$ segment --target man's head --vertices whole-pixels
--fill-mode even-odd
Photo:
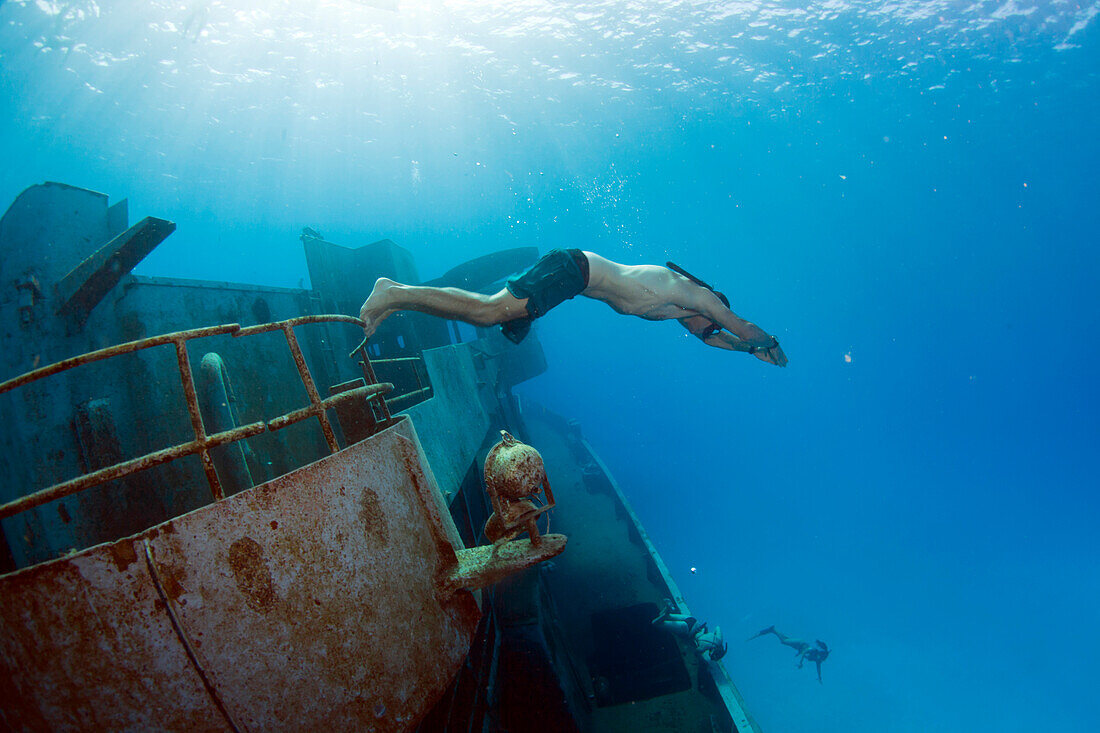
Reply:
[[[705,316],[699,315],[679,319],[686,329],[697,337],[703,340],[722,330],[720,326]]]
[[[697,315],[679,319],[682,324],[694,335],[704,341],[723,329],[720,325],[703,315]],[[711,290],[716,297],[721,301],[726,308],[729,308],[729,300],[721,291]]]

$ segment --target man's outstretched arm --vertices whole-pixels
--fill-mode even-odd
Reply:
[[[690,308],[709,318],[751,346],[760,347],[771,346],[774,338],[755,324],[743,319],[729,309],[712,291],[696,286],[692,286]]]

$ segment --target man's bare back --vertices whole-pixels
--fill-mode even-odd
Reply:
[[[754,324],[735,315],[713,291],[666,267],[647,265],[625,265],[614,262],[592,252],[575,250],[554,250],[522,275],[509,281],[508,287],[491,296],[454,289],[403,285],[384,278],[378,280],[360,311],[368,338],[387,315],[400,310],[414,310],[483,326],[505,323],[505,333],[518,343],[524,336],[531,320],[540,317],[563,300],[578,294],[604,302],[617,312],[654,321],[676,319],[685,328],[712,347],[750,353],[769,363],[785,367],[787,360],[776,340]]]
[[[623,265],[586,251],[586,255],[590,264],[590,277],[588,287],[580,294],[606,303],[614,310],[625,315],[633,315],[649,320],[664,320],[700,315],[697,310],[680,304],[689,302],[692,295],[684,282],[693,290],[700,289],[686,279],[664,267],[649,265]]]

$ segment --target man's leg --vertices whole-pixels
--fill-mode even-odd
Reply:
[[[810,645],[805,641],[798,639],[793,639],[778,632],[774,632],[782,644],[794,648],[799,655],[803,654],[808,650]]]
[[[809,648],[809,644],[803,640],[793,639],[777,631],[774,626],[769,626],[748,639],[751,640],[769,634],[774,634],[779,640],[781,644],[786,645],[794,649],[800,654]]]
[[[505,289],[491,296],[452,288],[441,288],[405,285],[385,278],[379,278],[360,311],[360,318],[365,322],[365,333],[368,338],[373,334],[383,320],[396,311],[413,310],[444,318],[463,321],[478,326],[488,326],[528,315],[526,307],[527,299],[517,299]]]

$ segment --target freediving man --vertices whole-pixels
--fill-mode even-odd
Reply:
[[[773,625],[762,630],[748,639],[749,641],[768,634],[774,634],[782,644],[795,649],[798,662],[798,668],[802,669],[804,661],[810,661],[816,664],[818,682],[822,683],[821,672],[821,664],[831,653],[824,641],[815,640],[815,645],[811,646],[808,642],[798,639],[793,639],[777,631]]]
[[[776,338],[730,311],[727,296],[670,262],[665,267],[650,265],[624,265],[580,249],[553,249],[520,275],[513,276],[497,294],[488,295],[452,288],[407,285],[385,278],[378,279],[360,311],[368,340],[385,318],[398,311],[411,310],[481,326],[502,325],[502,334],[517,344],[528,334],[532,322],[566,300],[581,295],[604,302],[617,312],[655,321],[674,319],[709,346],[748,353],[770,364],[783,367],[788,361]]]

